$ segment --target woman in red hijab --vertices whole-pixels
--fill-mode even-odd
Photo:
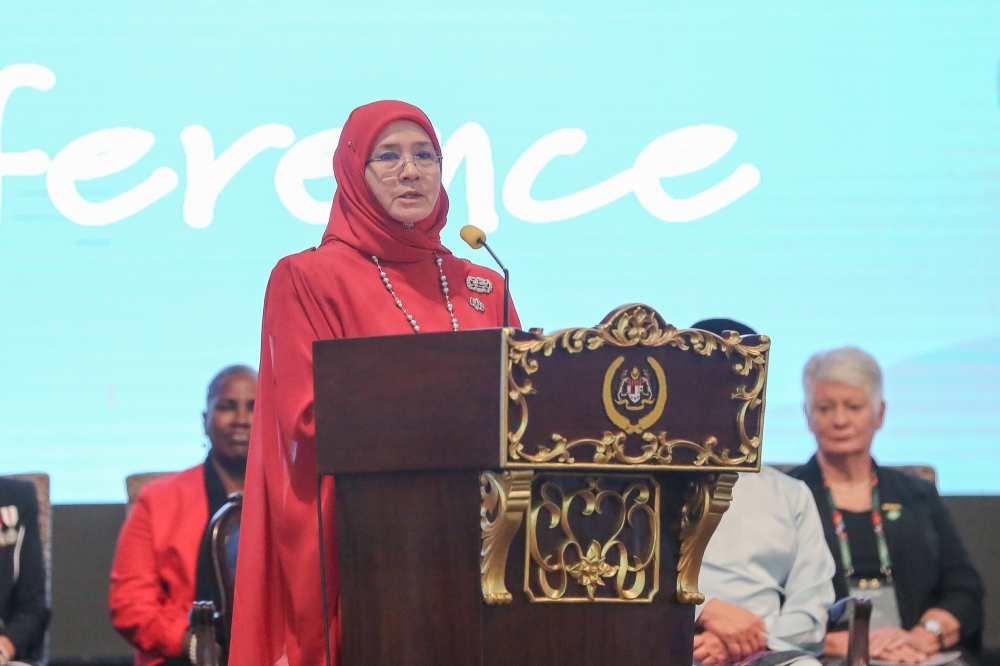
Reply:
[[[338,188],[333,201],[329,224],[319,247],[282,259],[272,271],[264,302],[260,374],[248,464],[240,545],[230,663],[245,666],[320,666],[325,660],[318,540],[312,360],[312,342],[321,339],[407,334],[502,326],[504,284],[497,273],[456,258],[441,244],[439,235],[447,220],[448,197],[441,183],[441,150],[429,119],[417,107],[397,101],[380,101],[354,109],[343,129],[333,162]],[[336,647],[338,582],[333,478],[323,481],[324,544],[327,555],[327,590],[331,613],[331,645]],[[517,313],[511,312],[511,324],[518,327]]]

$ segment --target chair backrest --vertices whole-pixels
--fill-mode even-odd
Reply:
[[[128,514],[137,499],[142,488],[149,482],[161,477],[174,473],[175,472],[160,471],[156,472],[148,472],[132,474],[126,477],[125,482],[127,495],[126,514]]]
[[[46,576],[46,604],[50,609],[52,604],[51,593],[52,569],[52,515],[50,495],[50,478],[48,474],[39,472],[35,473],[12,474],[6,476],[9,478],[32,482],[35,487],[39,510],[38,522],[43,555],[43,559]],[[43,644],[41,659],[42,663],[48,663],[49,651],[49,633],[47,629]]]
[[[927,465],[889,465],[888,467],[910,475],[918,477],[931,483],[936,487],[937,485],[937,477],[936,470],[933,466]]]
[[[229,496],[229,501],[221,507],[211,519],[208,526],[208,534],[211,541],[210,548],[213,570],[213,591],[224,633],[220,638],[224,654],[228,654],[228,644],[231,633],[237,551],[242,515],[243,493],[234,493]]]
[[[899,471],[909,475],[918,477],[931,483],[937,486],[937,477],[936,470],[933,466],[927,465],[883,465],[885,467]],[[800,465],[794,464],[778,463],[767,465],[773,468],[784,473],[789,473]]]

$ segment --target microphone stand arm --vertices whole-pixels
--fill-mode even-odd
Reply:
[[[509,327],[509,303],[510,299],[509,272],[502,262],[486,242],[482,241],[481,243],[492,256],[503,272],[504,278],[504,297],[503,320],[505,329]]]

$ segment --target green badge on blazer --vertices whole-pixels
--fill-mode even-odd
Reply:
[[[897,503],[882,503],[882,510],[884,513],[887,520],[892,521],[896,521],[901,517],[902,505]]]

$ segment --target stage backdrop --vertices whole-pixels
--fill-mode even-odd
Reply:
[[[332,2],[173,2],[166,6],[120,1],[83,4],[58,0],[0,4],[0,470],[48,470],[56,502],[122,501],[125,474],[195,465],[205,454],[200,419],[207,381],[224,364],[257,363],[262,299],[270,270],[280,257],[318,244],[334,188],[330,160],[342,124],[353,107],[381,98],[405,99],[426,109],[444,141],[444,172],[453,207],[443,240],[461,256],[472,256],[457,234],[468,221],[481,226],[512,271],[514,296],[526,328],[591,325],[620,303],[645,302],[682,327],[706,316],[739,318],[773,339],[764,446],[764,462],[804,461],[814,448],[801,413],[800,369],[814,351],[852,343],[873,352],[887,371],[888,421],[874,444],[879,460],[934,463],[945,493],[1000,493],[1000,105],[998,99],[1000,8],[987,2],[842,2],[828,11],[783,1],[733,12],[730,4],[639,2],[612,11],[607,2],[505,2],[500,10],[476,10],[470,2],[382,2],[347,10]]]

